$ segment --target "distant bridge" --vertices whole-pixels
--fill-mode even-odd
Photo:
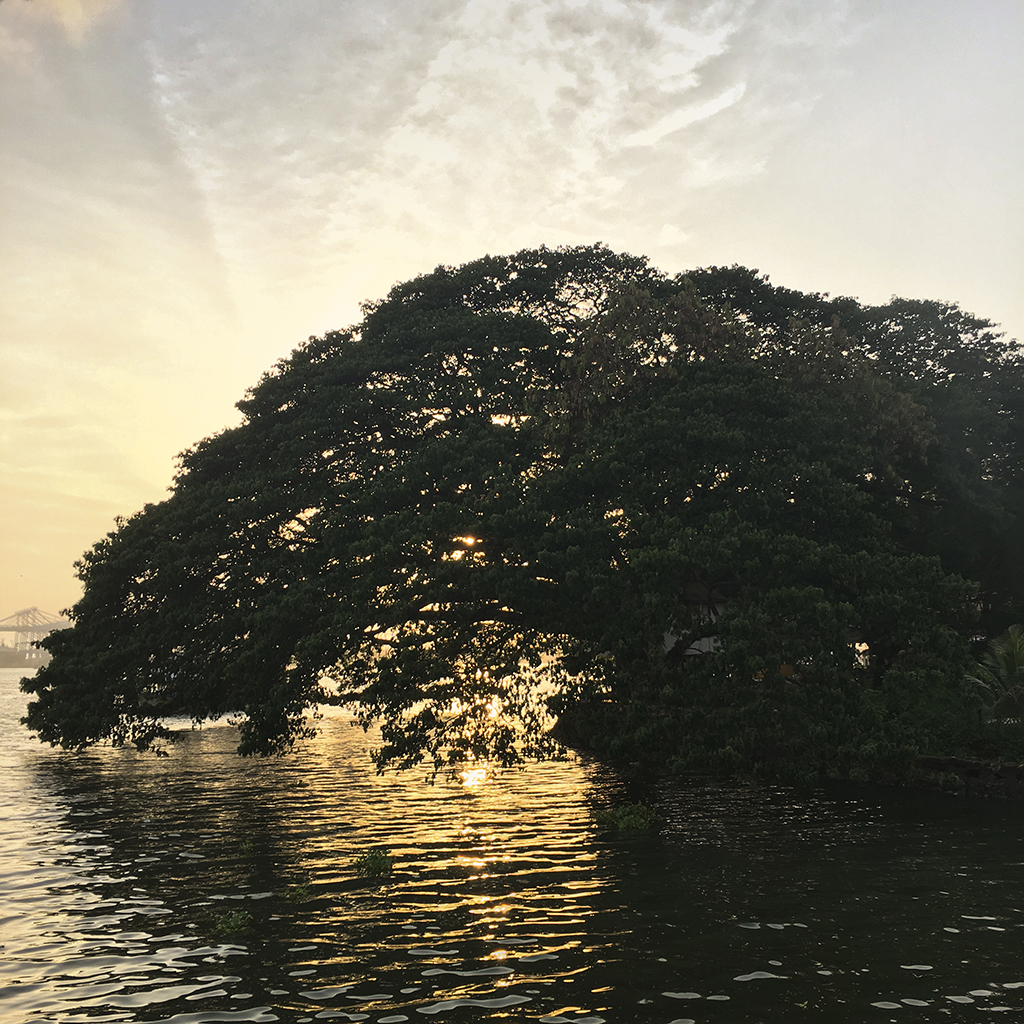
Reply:
[[[0,632],[15,633],[14,648],[25,651],[33,650],[32,645],[35,641],[40,640],[53,630],[67,628],[73,624],[69,621],[34,607],[23,609],[0,621]]]

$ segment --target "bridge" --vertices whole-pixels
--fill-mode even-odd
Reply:
[[[43,611],[36,607],[23,609],[0,621],[0,633],[14,633],[14,648],[21,651],[31,651],[33,642],[44,638],[50,631],[70,627],[72,623],[55,615]]]

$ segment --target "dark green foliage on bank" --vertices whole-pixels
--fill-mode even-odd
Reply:
[[[740,770],[778,775],[901,776],[916,753],[954,753],[991,740],[969,645],[979,616],[1003,629],[1022,600],[1020,404],[1024,372],[1020,349],[954,306],[896,300],[883,308],[779,289],[743,268],[716,268],[669,280],[636,258],[595,246],[491,257],[400,284],[353,329],[309,340],[263,378],[239,405],[245,421],[184,453],[171,498],[124,521],[82,559],[83,598],[71,612],[75,626],[46,640],[54,660],[24,685],[34,696],[27,722],[44,741],[75,748],[104,739],[146,748],[165,736],[164,717],[237,715],[243,753],[279,752],[316,729],[308,713],[319,702],[347,703],[384,726],[379,763],[453,765],[484,759],[507,764],[549,750],[548,705],[563,713],[562,735],[610,754],[687,769]]]
[[[1018,761],[1024,761],[1024,625],[1012,624],[1006,632],[990,641],[973,675],[968,677],[968,682],[977,686],[983,698],[983,716],[988,724],[987,735],[994,748]]]

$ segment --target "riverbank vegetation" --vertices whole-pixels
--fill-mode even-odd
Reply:
[[[379,765],[511,763],[552,750],[549,722],[558,713],[562,740],[636,763],[771,776],[904,778],[916,754],[1024,757],[1020,730],[993,724],[971,643],[1021,620],[1024,607],[1024,359],[1020,345],[950,303],[896,299],[879,307],[781,288],[745,267],[711,268],[669,278],[638,258],[595,246],[527,251],[436,271],[396,287],[352,328],[309,340],[266,374],[239,404],[244,421],[184,452],[170,498],[118,523],[77,565],[85,594],[70,612],[74,625],[44,641],[54,660],[22,685],[33,697],[26,722],[43,741],[75,749],[100,741],[159,747],[167,716],[237,717],[243,754],[276,753],[314,732],[317,704],[344,703],[383,728]]]

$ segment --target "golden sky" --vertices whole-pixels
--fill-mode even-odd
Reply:
[[[529,245],[595,242],[646,255],[667,272],[724,262],[759,267],[778,284],[881,302],[893,295],[951,300],[1024,334],[1024,81],[1020,53],[1024,13],[1018,0],[451,0],[0,0],[0,580],[0,618],[30,604],[55,612],[78,597],[71,563],[121,515],[165,495],[177,451],[237,419],[233,404],[266,368],[307,336],[354,321],[358,302],[432,267]]]

